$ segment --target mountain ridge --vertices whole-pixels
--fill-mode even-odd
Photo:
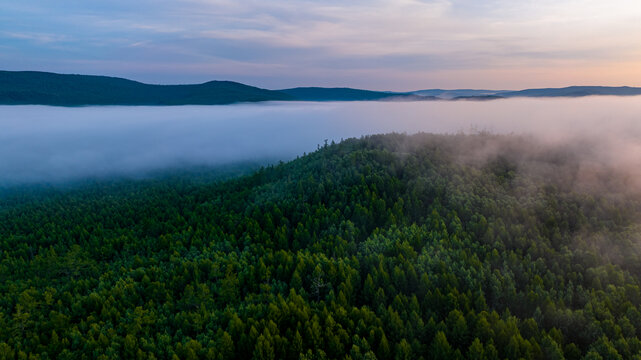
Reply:
[[[417,100],[424,100],[419,98],[421,95],[410,92],[393,92],[369,90],[358,89],[346,87],[297,87],[287,89],[277,90],[297,99],[307,101],[362,101],[385,100],[408,100],[412,99]]]
[[[292,100],[287,94],[230,81],[211,81],[200,84],[168,85],[153,85],[122,78],[105,76],[49,73],[28,71],[22,72],[0,71],[0,104],[11,105],[25,105],[29,104],[71,106],[96,105],[221,105],[239,102],[250,102],[274,100]]]
[[[457,89],[428,89],[403,92],[368,90],[345,87],[299,87],[275,90],[265,89],[232,81],[222,80],[215,80],[197,84],[181,84],[171,85],[149,84],[124,78],[98,75],[63,74],[35,71],[0,71],[0,105],[42,105],[65,106],[118,105],[223,105],[243,102],[288,101],[404,101],[462,100],[483,101],[520,97],[579,97],[596,95],[601,96],[630,96],[641,95],[641,87],[622,86],[618,87],[604,86],[571,86],[560,88],[539,88],[519,90]]]

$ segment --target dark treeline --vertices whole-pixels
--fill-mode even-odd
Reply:
[[[212,81],[200,84],[180,85],[152,85],[121,78],[100,76],[61,74],[32,71],[0,71],[0,104],[11,105],[37,104],[59,106],[110,105],[217,105],[236,103],[283,100],[293,100],[290,96],[281,92],[268,90],[229,81]]]
[[[218,105],[245,102],[282,101],[419,101],[446,100],[488,100],[518,97],[578,97],[596,95],[627,96],[641,95],[641,87],[574,86],[557,88],[527,89],[518,91],[461,89],[455,90],[430,89],[406,92],[377,91],[349,88],[302,87],[278,90],[269,90],[231,81],[210,81],[202,84],[164,85],[147,84],[122,78],[103,76],[52,73],[35,71],[0,71],[0,105],[23,105],[32,104],[60,106],[115,105]]]
[[[635,193],[606,188],[610,182],[581,182],[581,153],[576,148],[540,149],[534,139],[489,135],[390,135],[352,139],[326,146],[299,159],[224,182],[196,182],[174,177],[157,180],[104,182],[71,189],[25,190],[2,194],[0,201],[0,359],[107,359],[116,358],[159,359],[614,359],[641,358],[641,267],[638,238],[639,198]]]

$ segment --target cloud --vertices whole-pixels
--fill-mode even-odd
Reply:
[[[535,86],[536,79],[527,75],[532,69],[547,68],[549,74],[559,74],[575,68],[605,69],[635,62],[640,57],[641,7],[634,0],[619,0],[608,3],[593,0],[539,1],[406,0],[336,1],[245,0],[241,1],[217,0],[66,1],[61,5],[43,0],[9,6],[0,17],[0,37],[11,41],[13,60],[1,60],[0,67],[15,69],[36,53],[43,66],[48,63],[61,63],[58,69],[73,73],[73,64],[79,61],[118,61],[133,70],[108,75],[130,76],[140,80],[162,82],[181,77],[178,69],[201,68],[193,64],[210,64],[201,74],[185,73],[184,79],[210,80],[212,76],[223,78],[235,77],[246,68],[271,68],[275,72],[252,78],[253,84],[275,88],[297,85],[345,85],[402,89],[432,86],[429,82],[438,79],[451,78],[433,86],[482,86],[488,72],[499,73],[503,69],[521,69],[519,78],[504,77],[500,79],[505,89]],[[360,74],[377,75],[387,78],[377,82],[366,77],[346,85],[340,76],[341,69],[358,69]],[[177,70],[173,73],[134,70],[169,60]],[[606,83],[608,78],[599,77],[598,72],[582,74],[595,82]],[[458,70],[466,76],[451,76],[453,70]],[[96,68],[90,73],[105,73],[102,69]],[[389,81],[395,77],[409,81]],[[623,77],[609,78],[614,83]]]
[[[55,181],[97,176],[133,175],[180,166],[197,165],[215,165],[243,161],[268,161],[287,160],[313,150],[326,139],[337,140],[369,134],[396,132],[414,132],[454,133],[475,128],[498,133],[531,134],[551,147],[585,143],[591,151],[588,160],[620,169],[634,170],[635,179],[641,179],[641,126],[638,121],[641,105],[636,97],[594,97],[573,99],[515,99],[487,102],[426,102],[394,103],[390,102],[288,103],[241,104],[226,106],[126,107],[113,106],[68,108],[37,106],[0,106],[0,183]]]
[[[9,38],[15,39],[28,40],[32,40],[38,43],[51,43],[69,41],[71,40],[68,36],[59,34],[51,33],[35,33],[25,32],[21,33],[9,32],[3,32],[2,36]]]

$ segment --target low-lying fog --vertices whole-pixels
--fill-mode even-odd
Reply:
[[[91,107],[69,108],[38,106],[0,106],[0,183],[59,181],[90,176],[132,175],[184,165],[213,165],[244,161],[266,161],[287,160],[314,150],[326,139],[330,141],[370,134],[394,132],[424,132],[447,133],[486,131],[498,133],[532,134],[552,143],[587,140],[594,144],[594,152],[601,160],[619,162],[628,166],[641,166],[641,97],[589,97],[574,99],[515,99],[480,102],[375,102],[297,103],[282,102],[220,106],[132,107]]]

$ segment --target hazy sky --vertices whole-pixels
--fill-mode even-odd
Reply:
[[[514,89],[532,87],[598,84],[607,85],[641,85],[641,0],[357,0],[353,1],[249,0],[0,0],[0,68],[10,70],[37,70],[122,76],[153,83],[189,83],[220,79],[233,80],[270,88],[301,86],[347,86],[388,90],[413,90],[427,88],[491,88]]]

